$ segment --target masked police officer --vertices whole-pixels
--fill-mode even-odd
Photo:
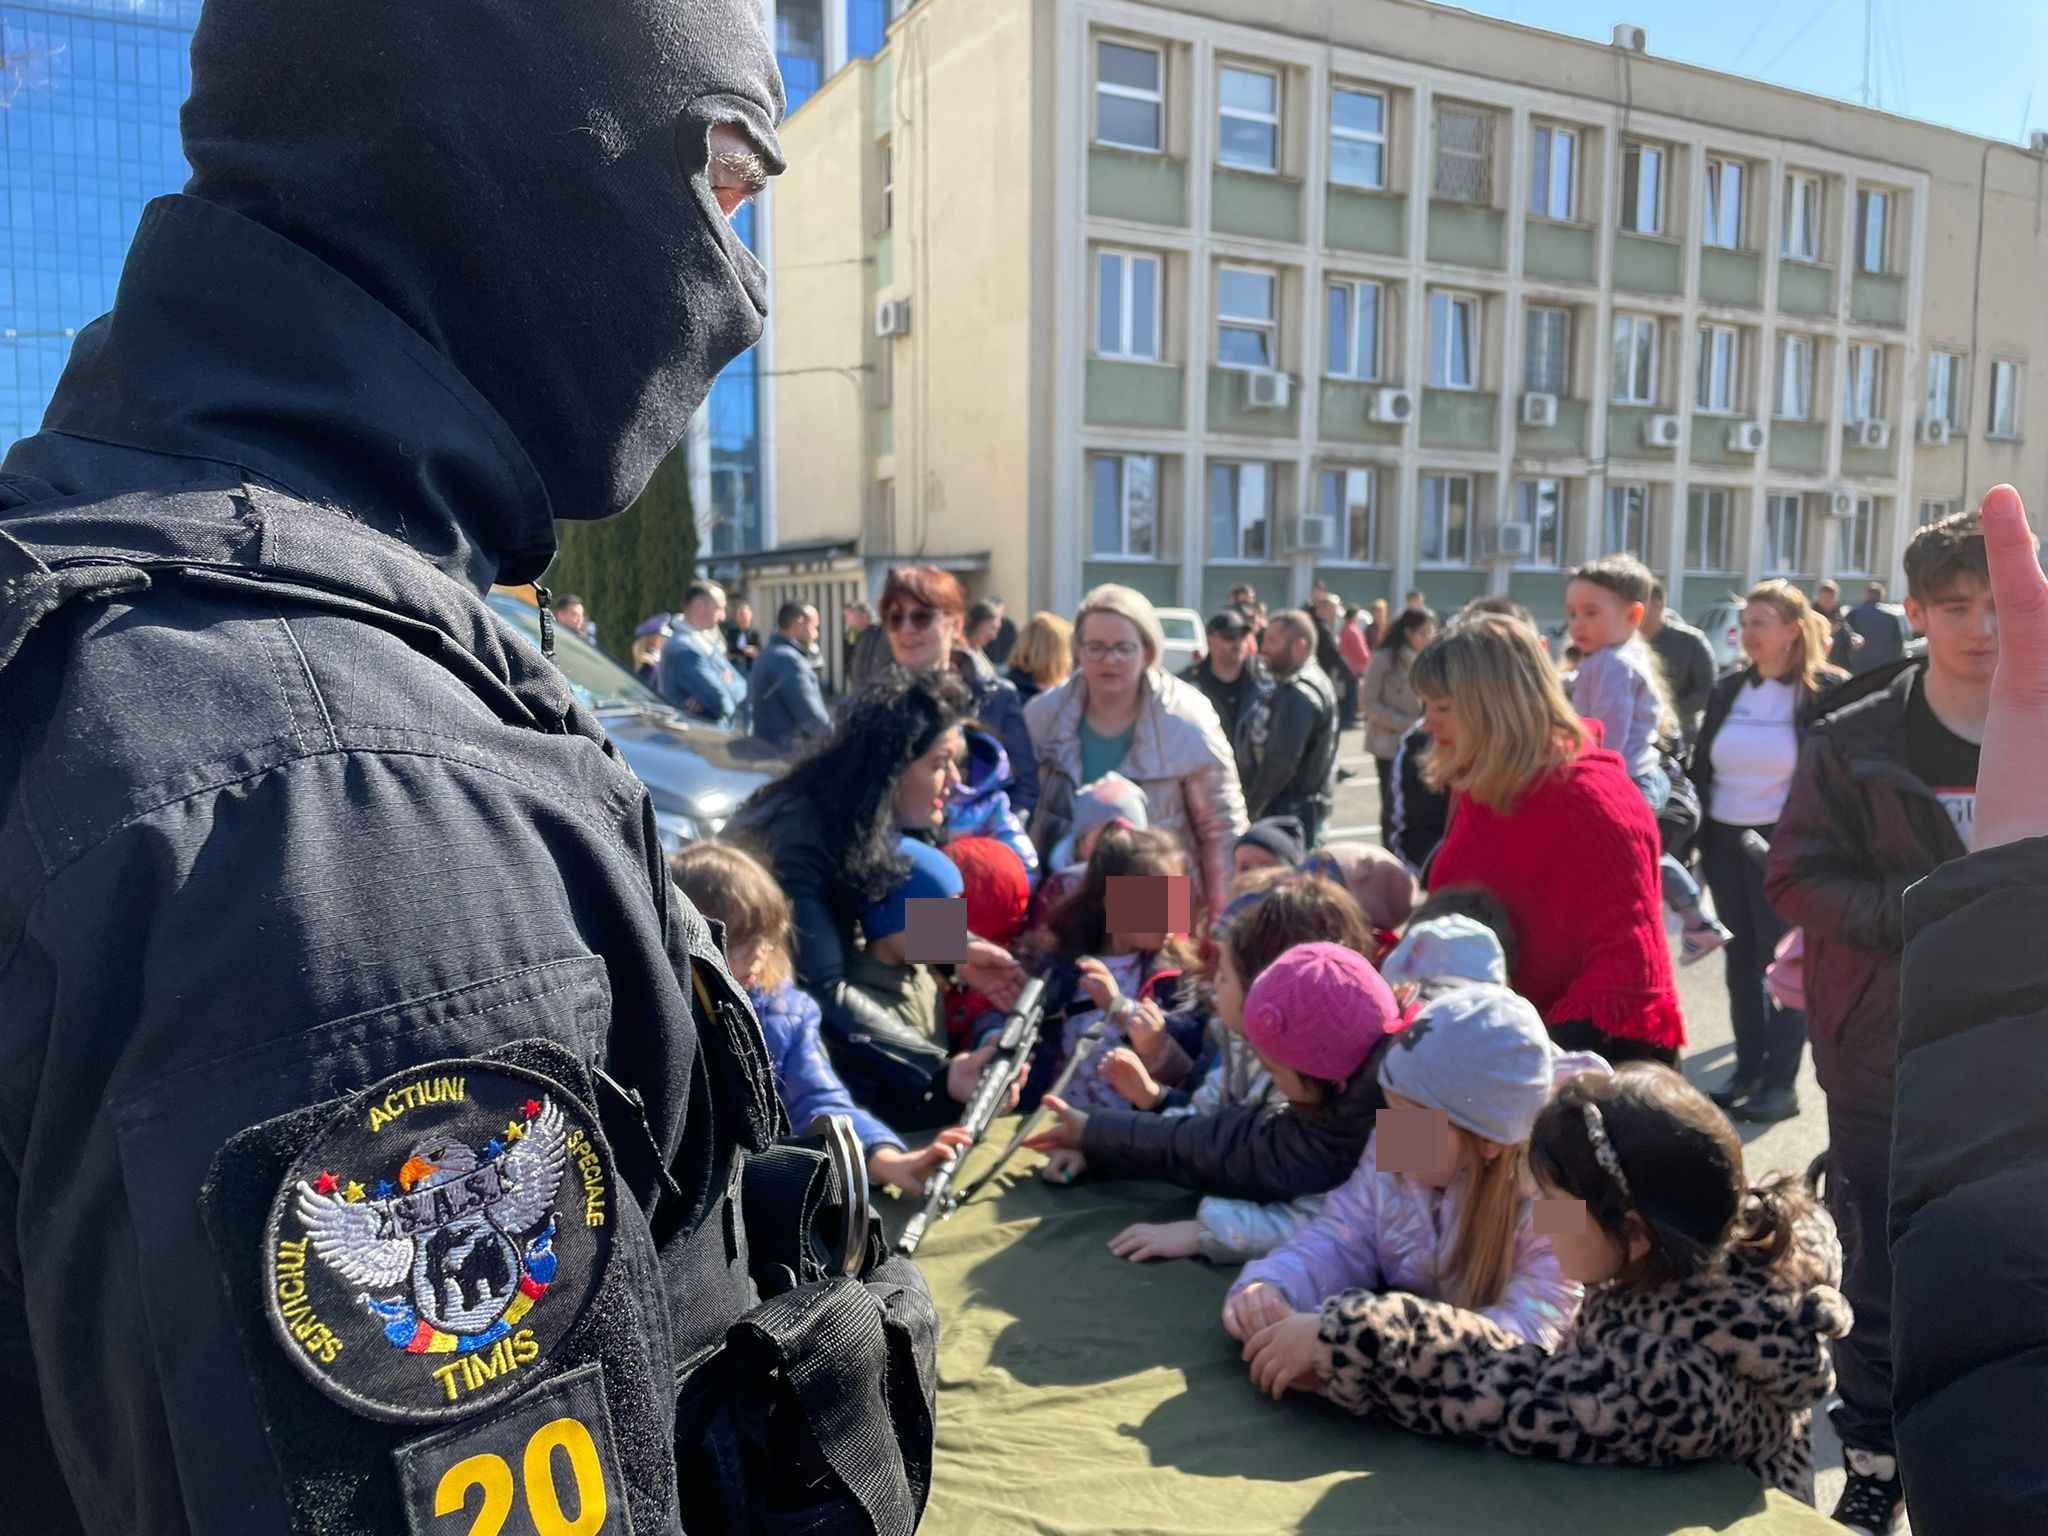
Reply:
[[[761,333],[764,276],[728,221],[774,171],[783,91],[754,0],[206,1],[182,128],[194,179],[144,212],[111,313],[81,334],[41,431],[9,452],[0,481],[0,1232],[0,1443],[11,1516],[42,1532],[527,1530],[737,1531],[774,1509],[818,1508],[820,1529],[909,1530],[929,1470],[931,1314],[915,1273],[852,1241],[851,1278],[826,1279],[795,1218],[805,1190],[754,1179],[786,1132],[754,1023],[704,923],[668,882],[647,798],[552,667],[488,613],[485,589],[538,578],[555,550],[554,521],[619,513],[682,436],[714,373]]]

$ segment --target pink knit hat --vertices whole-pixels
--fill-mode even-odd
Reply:
[[[1341,945],[1315,941],[1286,950],[1255,979],[1246,996],[1243,1011],[1243,1034],[1268,1059],[1306,1076],[1340,1083],[1354,1076],[1400,1011],[1385,981],[1364,957]]]

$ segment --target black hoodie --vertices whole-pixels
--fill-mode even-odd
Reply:
[[[671,888],[646,796],[556,671],[480,602],[488,583],[536,576],[553,550],[552,518],[617,512],[674,444],[715,371],[759,332],[761,277],[712,202],[704,167],[708,124],[737,122],[772,168],[781,93],[754,2],[306,6],[209,0],[194,45],[190,189],[146,209],[111,314],[82,334],[41,430],[0,464],[0,1156],[0,1422],[11,1516],[42,1532],[400,1531],[421,1514],[392,1453],[427,1431],[358,1414],[315,1389],[265,1322],[260,1215],[309,1110],[435,1060],[556,1051],[552,1076],[601,1121],[618,1184],[601,1287],[534,1376],[599,1365],[632,1529],[674,1532],[749,1492],[677,1408],[675,1387],[760,1299],[732,1182],[744,1157],[786,1130],[754,1022],[701,918]],[[539,1316],[584,1306],[567,1257]],[[348,1347],[396,1369],[406,1356],[375,1337]]]

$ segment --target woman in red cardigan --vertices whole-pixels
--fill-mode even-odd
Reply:
[[[1424,729],[1435,737],[1425,774],[1454,795],[1448,830],[1428,873],[1431,890],[1474,884],[1494,893],[1512,921],[1519,955],[1510,983],[1542,1012],[1560,1048],[1595,1050],[1611,1061],[1650,1059],[1677,1066],[1684,1033],[1661,911],[1658,825],[1618,754],[1602,749],[1575,714],[1533,629],[1506,617],[1481,616],[1452,630],[1416,658],[1411,681],[1425,703]]]

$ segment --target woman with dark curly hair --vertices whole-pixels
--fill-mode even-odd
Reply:
[[[794,920],[791,960],[796,984],[818,1001],[827,1048],[854,1097],[903,1130],[947,1123],[970,1094],[980,1066],[976,1056],[949,1058],[936,1030],[920,1036],[849,986],[860,911],[888,899],[909,873],[899,846],[905,835],[933,841],[944,823],[947,793],[957,782],[965,722],[974,708],[967,686],[945,672],[897,669],[876,678],[844,708],[834,731],[787,774],[751,796],[726,829],[727,837],[758,852],[791,902]],[[1013,1000],[1023,978],[1012,957],[991,945],[972,943],[958,975],[1003,1007]]]

